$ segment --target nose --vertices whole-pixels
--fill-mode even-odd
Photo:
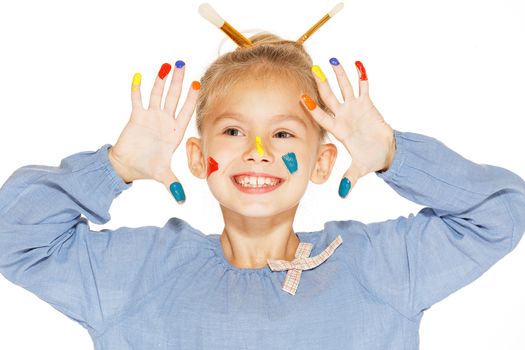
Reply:
[[[270,163],[274,161],[274,157],[272,151],[271,151],[268,143],[262,137],[258,140],[254,137],[255,138],[250,138],[250,140],[246,150],[243,156],[244,161],[251,161],[257,163],[265,162]]]

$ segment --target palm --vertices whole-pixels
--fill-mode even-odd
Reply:
[[[175,181],[179,182],[171,170],[171,162],[172,156],[182,140],[187,126],[195,108],[199,86],[198,82],[194,82],[186,100],[177,117],[174,116],[180,95],[184,72],[184,68],[176,68],[163,107],[161,105],[166,73],[163,77],[157,76],[151,94],[148,109],[143,108],[139,87],[141,75],[137,74],[132,86],[132,112],[129,120],[113,148],[112,153],[125,168],[130,177],[134,179],[153,179],[164,184],[167,188]],[[167,68],[171,69],[170,65],[164,63],[163,68]]]

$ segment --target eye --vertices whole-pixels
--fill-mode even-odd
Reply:
[[[278,138],[287,138],[294,137],[291,133],[284,131],[280,131],[275,134],[275,136]]]
[[[228,128],[222,133],[231,136],[239,136],[239,134],[241,134],[240,130],[239,130],[235,128]]]

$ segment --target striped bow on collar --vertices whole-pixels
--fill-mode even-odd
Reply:
[[[281,260],[267,259],[268,265],[272,271],[281,271],[288,270],[282,289],[290,294],[295,295],[301,276],[302,270],[308,270],[316,267],[328,259],[342,242],[342,238],[339,234],[327,247],[327,248],[317,255],[313,257],[308,257],[313,247],[313,243],[306,243],[300,242],[295,255],[295,259],[291,261]]]

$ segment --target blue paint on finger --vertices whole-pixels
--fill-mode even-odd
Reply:
[[[173,182],[170,186],[170,190],[173,196],[178,203],[183,203],[185,200],[186,199],[183,187],[182,186],[179,182]]]
[[[340,197],[344,199],[347,195],[351,187],[351,183],[350,180],[346,177],[345,177],[341,180],[338,192]]]
[[[291,152],[282,156],[283,161],[291,174],[298,170],[298,165],[295,153]]]
[[[333,57],[329,60],[330,64],[331,64],[336,66],[340,64],[337,58]]]

